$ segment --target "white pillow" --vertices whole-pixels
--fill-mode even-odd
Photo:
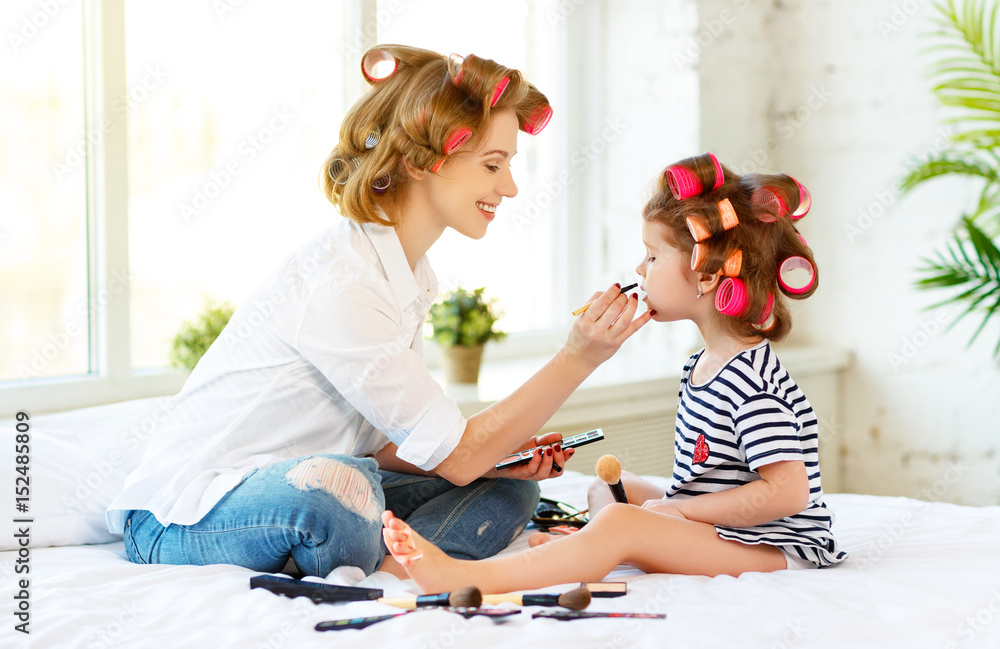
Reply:
[[[0,502],[7,513],[0,518],[4,527],[10,525],[11,529],[0,532],[0,550],[18,549],[14,518],[31,518],[30,529],[30,547],[108,543],[122,538],[107,531],[105,510],[121,489],[128,473],[138,465],[148,439],[164,416],[168,397],[135,400],[30,418],[30,500],[28,513],[15,512],[15,419],[0,420],[4,441],[0,448],[0,464],[9,478],[0,481]]]

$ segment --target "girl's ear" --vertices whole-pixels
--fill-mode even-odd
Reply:
[[[713,274],[705,273],[699,273],[698,282],[699,287],[702,294],[707,294],[716,289],[722,278],[722,271],[721,270]]]
[[[413,180],[420,181],[429,173],[426,170],[415,167],[408,159],[404,157],[403,162],[406,170]]]

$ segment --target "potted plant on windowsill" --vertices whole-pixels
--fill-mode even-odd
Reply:
[[[200,359],[223,330],[235,311],[235,307],[227,302],[218,303],[206,298],[202,310],[194,321],[185,321],[172,341],[169,357],[172,366],[191,371]]]
[[[448,381],[459,383],[477,383],[484,346],[487,342],[502,340],[507,334],[496,328],[495,324],[501,315],[496,306],[496,300],[483,298],[484,288],[479,288],[470,292],[460,287],[444,295],[431,307],[428,320],[432,329],[431,338],[437,342],[442,351]]]

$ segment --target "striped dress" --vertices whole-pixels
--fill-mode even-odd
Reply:
[[[834,515],[823,503],[818,456],[818,421],[806,397],[781,365],[768,341],[735,355],[709,382],[695,386],[688,380],[703,350],[692,356],[683,368],[675,432],[675,458],[672,479],[666,493],[666,498],[682,498],[721,491],[760,479],[757,469],[767,464],[791,460],[803,460],[809,476],[810,498],[808,506],[800,513],[761,525],[742,528],[716,525],[720,538],[751,544],[763,543],[777,546],[821,567],[837,564],[848,556],[839,550],[831,531]]]

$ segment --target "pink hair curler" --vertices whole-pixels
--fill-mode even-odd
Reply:
[[[549,105],[545,104],[535,109],[525,121],[522,130],[531,135],[538,135],[547,125],[551,119],[553,114],[553,110]]]
[[[811,196],[809,192],[799,181],[795,180],[800,195],[798,207],[792,212],[791,217],[793,220],[797,220],[805,216],[809,211],[811,207]]]
[[[451,133],[444,146],[444,151],[445,155],[450,155],[467,143],[472,136],[472,130],[468,127],[460,127]]]
[[[696,243],[692,249],[691,264],[691,269],[694,271],[698,271],[705,252],[705,247],[700,243]]]
[[[510,80],[508,76],[505,76],[495,85],[493,93],[489,106],[494,107],[497,103],[508,85]]]
[[[771,316],[774,303],[774,296],[772,292],[768,292],[768,295],[765,306],[762,312],[761,317],[756,324],[759,325],[764,325]],[[765,330],[771,328],[766,326]]]
[[[711,237],[711,233],[698,216],[690,215],[686,219],[686,223],[692,236],[696,242],[701,242]]]
[[[740,273],[742,266],[742,251],[738,248],[731,251],[724,262],[723,269],[723,274],[732,277],[737,277]]]
[[[729,230],[737,226],[739,222],[736,212],[729,199],[726,198],[718,202],[718,207],[722,223],[725,230]]]
[[[682,200],[692,197],[701,193],[702,189],[702,185],[700,179],[690,170],[685,167],[678,165],[674,165],[666,170],[668,186],[675,199]]]
[[[449,71],[452,76],[453,83],[457,86],[460,84],[464,74],[464,57],[456,53],[452,53],[448,58]]]
[[[391,76],[398,69],[398,60],[390,53],[381,49],[375,49],[369,51],[363,58],[361,64],[362,73],[368,82],[373,84],[383,80]]]
[[[741,280],[731,277],[727,277],[719,286],[717,290],[715,304],[718,311],[724,315],[735,317],[739,317],[746,309],[749,303],[748,295],[745,284]]]
[[[794,295],[799,295],[808,292],[813,286],[815,282],[815,270],[813,266],[806,258],[799,256],[792,256],[785,259],[779,267],[778,280],[780,285],[788,292]],[[793,271],[803,270],[807,272],[807,282],[805,277],[799,277],[800,274]]]
[[[443,164],[445,162],[446,158],[442,158],[436,162],[430,169],[431,173],[438,173],[439,170]]]
[[[713,190],[717,189],[724,184],[724,172],[721,164],[717,157],[712,153],[708,153],[708,155],[711,159],[714,165],[715,171],[715,180],[712,189]]]
[[[801,242],[808,248],[809,246],[806,240],[801,234],[802,233],[797,233],[797,235]]]
[[[754,193],[752,197],[752,202],[764,210],[757,216],[761,221],[772,223],[776,221],[779,216],[785,216],[788,212],[788,207],[784,200],[774,191],[768,188],[761,188]]]

